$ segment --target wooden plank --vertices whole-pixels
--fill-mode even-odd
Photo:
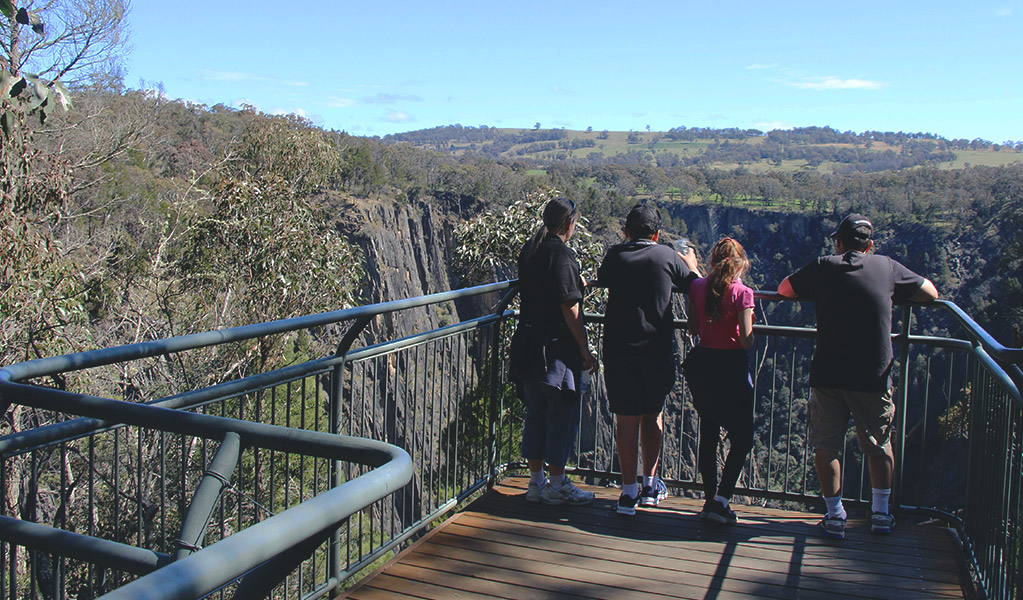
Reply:
[[[871,535],[866,520],[851,521],[845,541],[823,538],[816,526],[820,515],[768,507],[735,505],[741,523],[729,528],[700,522],[696,515],[703,501],[672,496],[655,509],[642,509],[633,517],[623,517],[612,512],[620,491],[610,488],[592,488],[598,500],[586,507],[550,506],[525,502],[526,478],[511,477],[353,588],[346,597],[372,600],[385,597],[404,598],[675,598],[857,598],[887,600],[910,598],[963,598],[959,567],[947,529],[902,522],[890,536]]]
[[[858,585],[877,585],[879,573],[832,561],[817,561],[806,565],[800,552],[790,552],[787,559],[780,561],[778,555],[766,557],[739,546],[707,549],[699,546],[678,548],[648,545],[642,548],[633,548],[623,545],[612,548],[580,545],[570,542],[538,540],[536,544],[520,543],[521,538],[485,530],[474,530],[463,524],[461,528],[448,526],[442,536],[434,539],[433,545],[440,544],[499,555],[524,557],[535,556],[537,560],[555,562],[561,556],[572,553],[592,559],[618,563],[618,570],[654,566],[664,569],[681,569],[695,573],[710,574],[719,568],[727,556],[730,569],[737,569],[735,577],[760,581],[766,572],[772,578],[783,572],[788,585],[809,588],[819,587],[829,580],[837,580]],[[933,578],[922,577],[920,571],[906,567],[900,573],[886,572],[885,588],[893,590],[920,591],[961,597],[958,580],[936,571]],[[434,552],[431,546],[420,551]]]

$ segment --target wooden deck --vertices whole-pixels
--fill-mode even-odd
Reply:
[[[641,509],[631,518],[612,513],[618,490],[595,487],[597,501],[586,507],[547,506],[524,501],[526,478],[509,478],[352,589],[344,597],[355,599],[412,598],[602,598],[675,598],[698,599],[731,598],[870,598],[875,599],[964,598],[959,566],[950,532],[938,525],[900,523],[890,536],[871,535],[866,520],[850,520],[845,540],[826,540],[818,531],[819,515],[749,506],[733,506],[741,520],[733,528],[701,523],[696,516],[703,501],[671,497],[655,509]]]

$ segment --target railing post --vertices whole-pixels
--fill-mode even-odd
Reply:
[[[897,441],[893,448],[893,477],[892,502],[896,507],[900,507],[902,503],[902,495],[906,435],[907,413],[909,391],[910,349],[910,336],[912,321],[912,306],[906,303],[902,308],[902,331],[899,337],[899,342],[902,364],[899,372],[898,389],[898,395],[896,400],[896,419]]]
[[[341,417],[343,390],[343,377],[345,362],[334,366],[331,373],[328,414],[329,414],[329,430],[333,435],[341,434]],[[336,582],[340,582],[341,564],[341,531],[339,527],[332,532],[328,546],[328,578]],[[339,487],[344,483],[340,461],[334,460],[330,462],[330,474],[331,484],[333,488]]]
[[[490,372],[489,427],[488,439],[489,453],[487,466],[488,478],[487,486],[488,490],[493,488],[497,474],[497,434],[499,426],[498,419],[500,412],[498,408],[498,393],[500,377],[500,365],[499,354],[504,320],[499,320],[491,330],[490,343]]]

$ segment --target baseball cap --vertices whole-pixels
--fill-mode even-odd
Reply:
[[[833,238],[854,239],[866,240],[871,238],[873,229],[873,225],[871,221],[863,215],[856,213],[852,213],[845,218],[834,232],[829,237]]]
[[[632,208],[627,217],[625,226],[631,234],[639,236],[649,236],[661,229],[661,222],[659,211],[655,205],[648,203],[643,204],[638,204]]]

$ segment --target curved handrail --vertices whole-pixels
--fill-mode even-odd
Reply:
[[[59,373],[78,370],[206,347],[223,343],[240,341],[333,324],[363,317],[367,317],[505,290],[514,285],[511,280],[445,292],[403,300],[399,300],[299,317],[163,339],[27,361],[8,366],[0,370],[0,381],[19,381]]]

